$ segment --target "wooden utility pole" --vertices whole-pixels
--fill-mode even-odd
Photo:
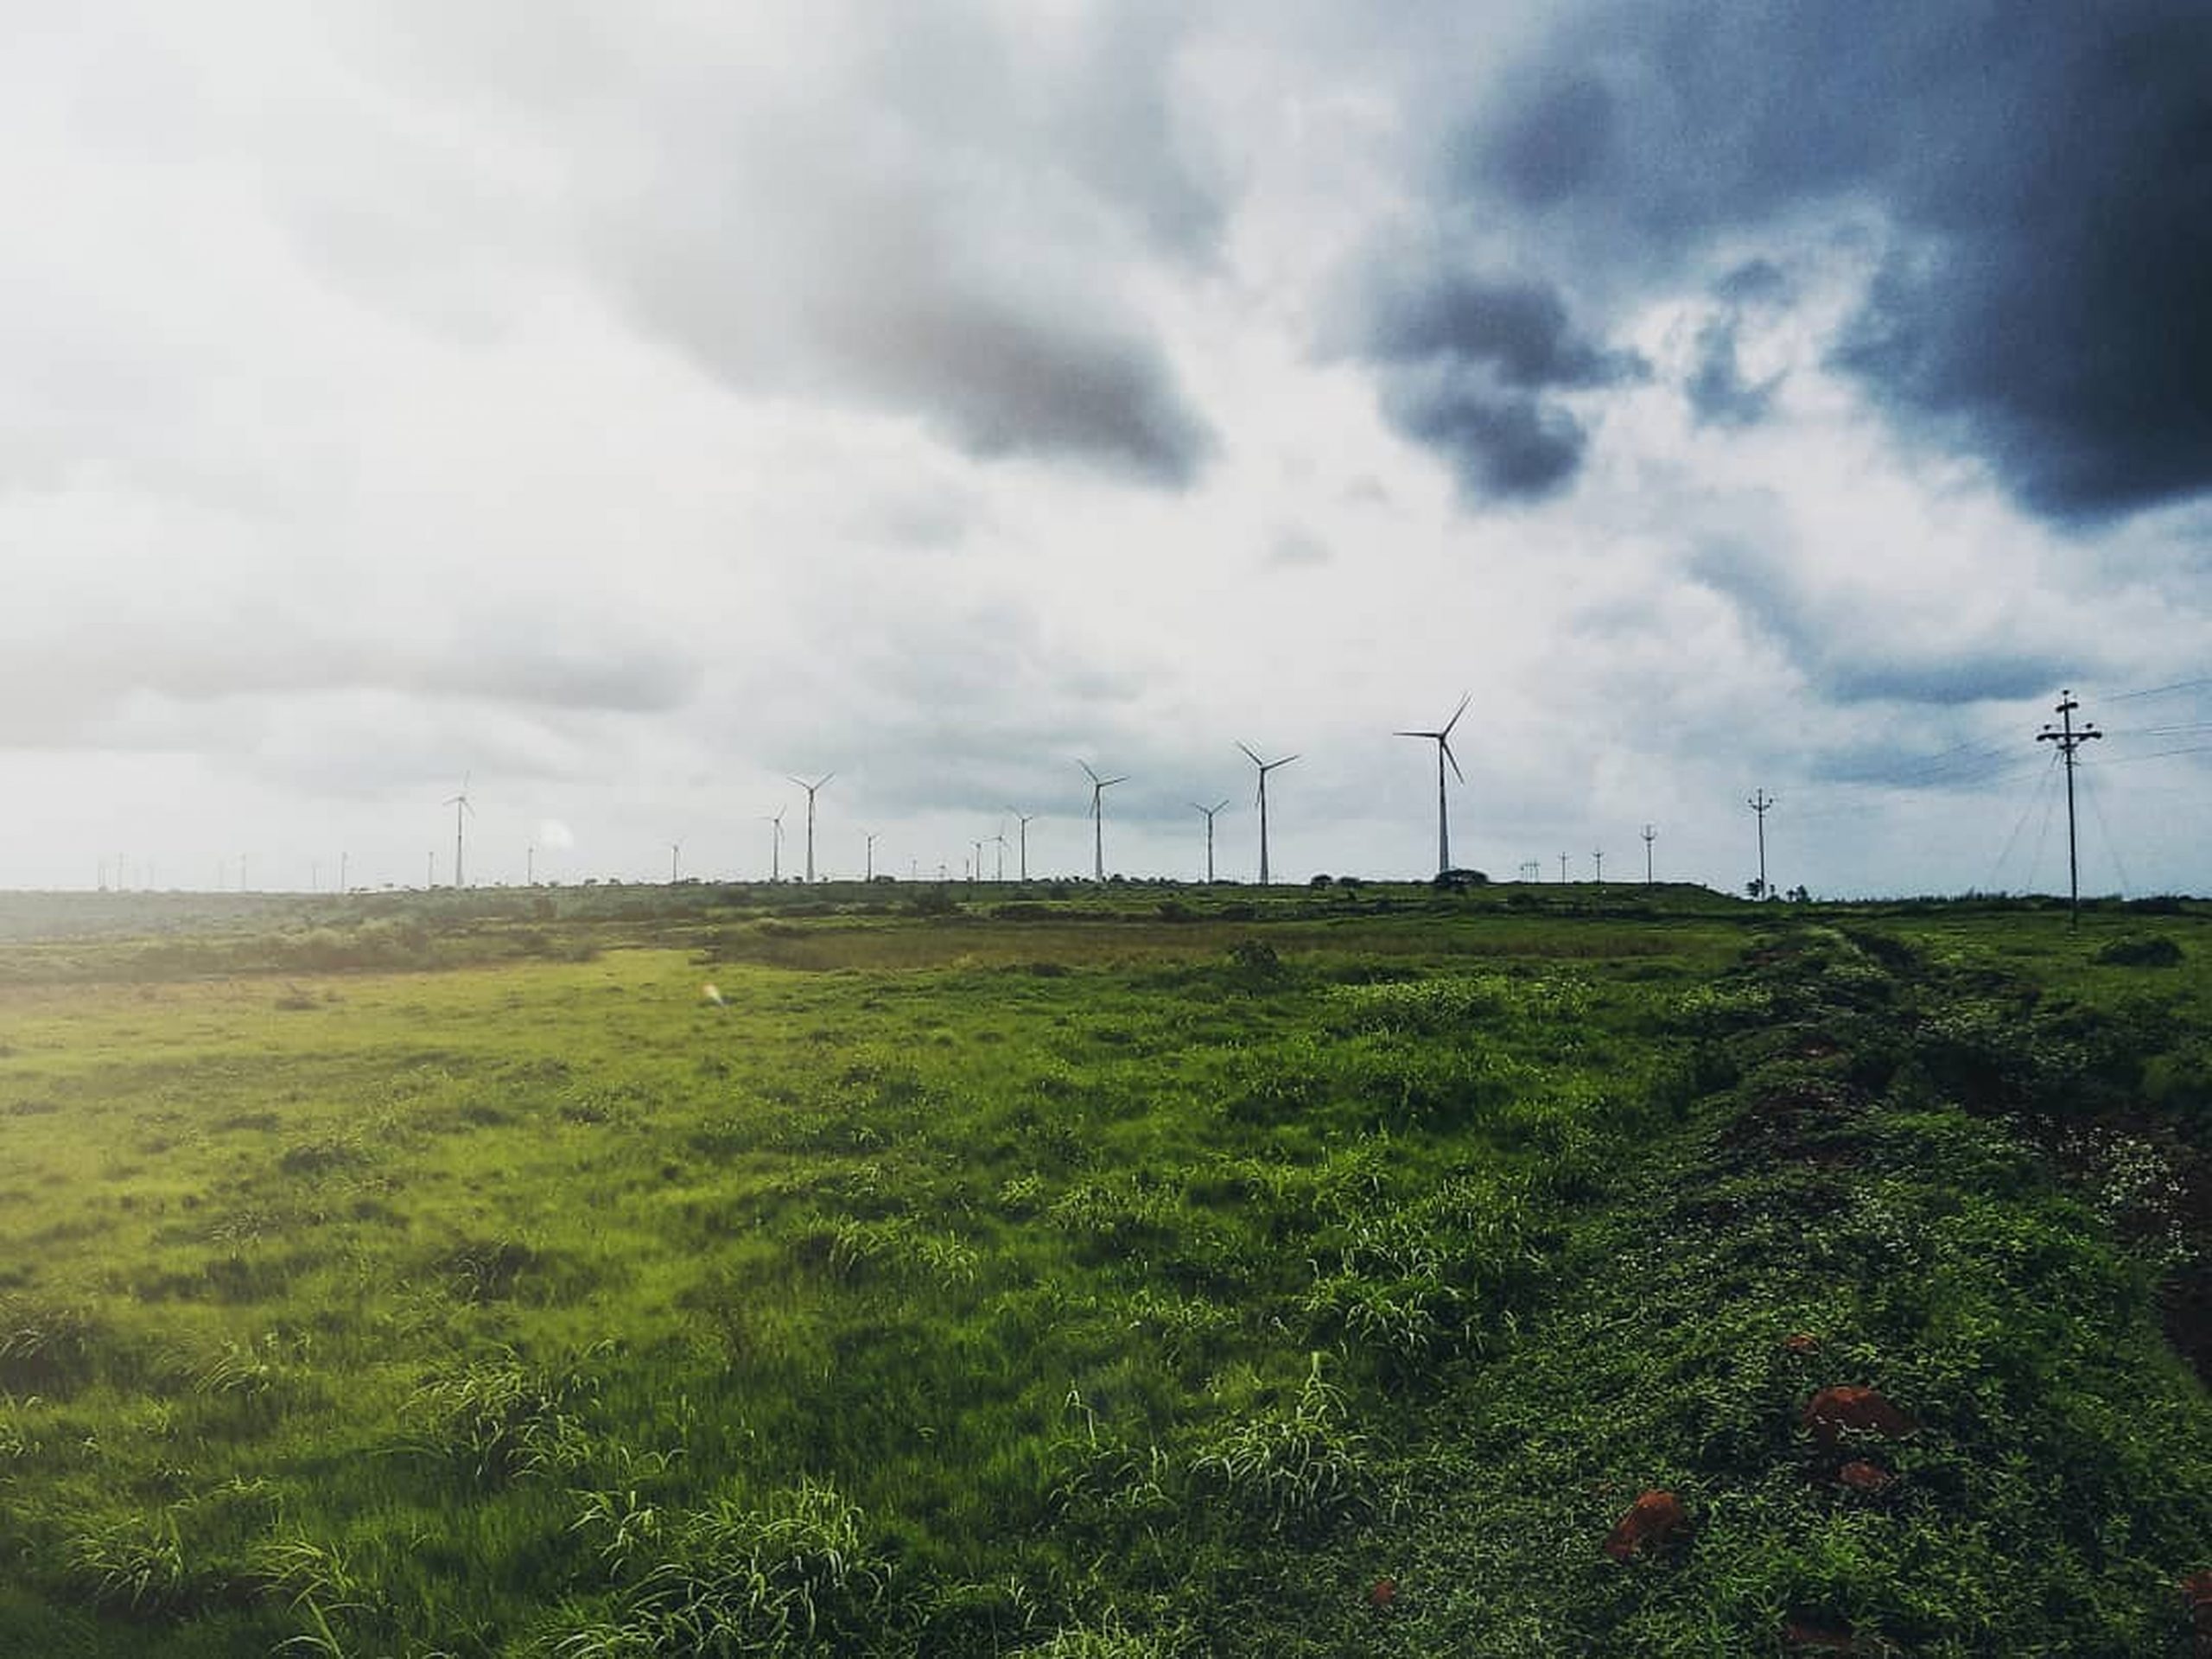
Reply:
[[[2087,723],[2078,732],[2073,728],[2071,715],[2080,706],[2069,690],[2062,692],[2062,701],[2055,707],[2062,720],[2061,726],[2046,723],[2037,740],[2056,742],[2065,764],[2069,829],[2069,927],[2078,927],[2078,863],[2076,846],[2075,779],[2075,752],[2082,743],[2101,738],[2103,734]]]
[[[1777,803],[1761,788],[1746,803],[1755,813],[1758,820],[1758,896],[1764,900],[1769,894],[1764,836],[1764,817]]]

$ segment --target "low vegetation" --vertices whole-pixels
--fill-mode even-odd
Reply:
[[[2212,1560],[2212,955],[2196,906],[2094,910],[2077,936],[2047,906],[1764,907],[1688,892],[1342,884],[1288,890],[649,888],[147,909],[137,928],[45,900],[0,973],[0,1651],[67,1655],[625,1656],[779,1653],[1097,1656],[1782,1652],[2145,1655],[2188,1650],[2182,1580]]]

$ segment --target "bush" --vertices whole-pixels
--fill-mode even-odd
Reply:
[[[2172,938],[2158,935],[2128,935],[2108,942],[2094,953],[2094,961],[2105,965],[2163,968],[2177,966],[2183,959],[2182,947]]]

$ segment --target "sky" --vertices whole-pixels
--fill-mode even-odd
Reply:
[[[2076,773],[2085,892],[2212,892],[2212,10],[2194,0],[1561,3],[778,0],[318,0],[0,4],[0,887],[334,887],[448,881],[463,784],[469,881],[757,878],[804,865],[804,779],[817,779],[817,871],[919,875],[1016,873],[1022,813],[1033,875],[1089,872],[1088,762],[1104,775],[1106,867],[1131,876],[1202,876],[1209,804],[1224,877],[1256,875],[1254,749],[1266,758],[1274,878],[1434,871],[1436,747],[1396,731],[1455,727],[1452,861],[1510,877],[1691,880],[1734,890],[1756,874],[1758,794],[1770,881],[1826,896],[2064,889],[2066,816],[2056,745],[2036,740],[2066,688],[2100,730]]]

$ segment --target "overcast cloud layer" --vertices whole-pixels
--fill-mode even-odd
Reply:
[[[1750,793],[1768,790],[1770,874],[1825,893],[2054,887],[2064,877],[2050,747],[2033,736],[2068,685],[2109,734],[2085,753],[2085,880],[2101,892],[2212,889],[2202,826],[2212,793],[2212,12],[2193,3],[1405,6],[1090,4],[359,4],[29,10],[0,63],[0,775],[17,808],[0,841],[0,885],[321,886],[450,880],[450,796],[469,778],[473,879],[666,875],[763,875],[791,773],[823,774],[817,865],[951,874],[1022,811],[1034,871],[1088,869],[1084,760],[1131,779],[1108,796],[1109,865],[1133,874],[1197,875],[1213,800],[1224,873],[1254,874],[1251,747],[1303,756],[1268,785],[1277,874],[1432,869],[1433,753],[1389,734],[1436,724],[1471,690],[1452,802],[1454,857],[1494,874],[1641,876],[1648,823],[1657,874],[1736,888],[1753,872]]]

